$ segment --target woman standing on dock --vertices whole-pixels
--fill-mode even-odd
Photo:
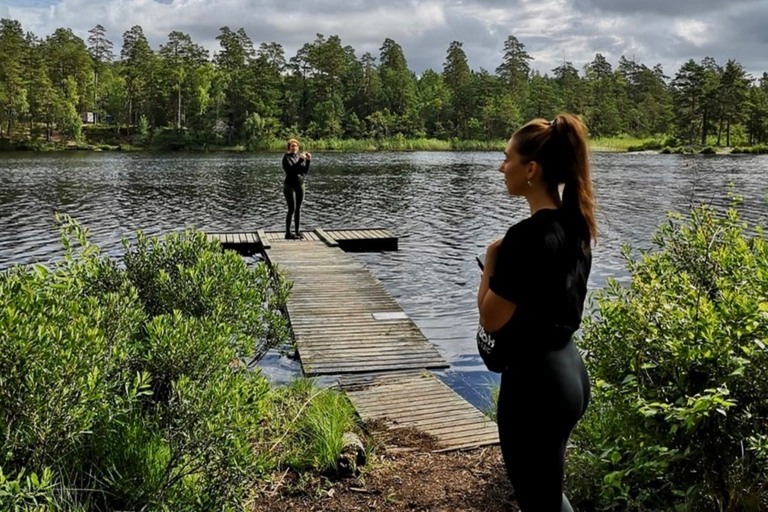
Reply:
[[[509,195],[525,197],[530,207],[530,216],[509,228],[505,236],[489,245],[477,299],[480,318],[478,345],[482,357],[489,369],[502,373],[497,414],[500,442],[505,465],[522,512],[572,512],[571,505],[563,493],[564,459],[567,442],[572,430],[585,411],[589,401],[590,385],[582,358],[571,337],[580,325],[591,262],[591,244],[596,238],[595,205],[592,186],[585,127],[577,117],[563,114],[550,121],[534,120],[519,129],[510,139],[505,151],[505,159],[499,169],[504,175]]]
[[[299,140],[292,138],[287,141],[287,151],[283,157],[282,162],[282,166],[285,173],[284,188],[283,188],[288,208],[286,219],[285,239],[298,239],[303,238],[300,228],[301,208],[305,193],[305,186],[304,181],[309,169],[311,158],[311,154],[307,152],[299,154]],[[291,233],[291,220],[293,216],[295,223],[295,231]]]

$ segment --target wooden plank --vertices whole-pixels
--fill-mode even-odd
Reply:
[[[338,242],[323,230],[317,227],[314,231],[317,235],[327,246],[332,247],[338,247]]]
[[[394,429],[409,427],[416,428],[435,437],[440,450],[461,449],[499,443],[496,425],[442,382],[432,376],[417,375],[402,373],[389,378],[385,375],[363,376],[357,378],[339,377],[339,384],[344,389],[363,420],[384,419],[389,428]],[[426,397],[426,400],[416,402],[411,399],[415,396]]]
[[[421,361],[409,363],[396,362],[392,363],[379,363],[374,361],[365,365],[361,364],[356,366],[352,365],[341,365],[335,366],[325,365],[316,367],[307,363],[304,367],[306,375],[310,376],[333,375],[348,373],[364,373],[380,371],[386,371],[408,369],[442,369],[450,366],[445,362],[438,362],[434,361]]]
[[[262,245],[262,249],[267,250],[265,249],[270,249],[271,245],[268,240],[267,236],[264,230],[260,229],[256,231],[258,238]]]

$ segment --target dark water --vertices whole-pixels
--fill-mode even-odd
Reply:
[[[507,197],[501,174],[496,171],[502,155],[495,153],[403,153],[316,154],[308,180],[303,215],[303,228],[385,227],[401,237],[399,252],[357,255],[380,280],[453,367],[440,376],[478,406],[487,382],[496,382],[496,376],[485,371],[475,352],[474,333],[477,321],[475,295],[480,273],[473,258],[492,240],[529,213],[523,199]],[[281,229],[285,218],[279,154],[239,155],[70,153],[62,154],[0,154],[0,269],[60,257],[62,252],[52,212],[67,212],[91,230],[92,238],[108,254],[120,257],[122,237],[132,238],[137,229],[154,235],[190,227],[214,231]],[[728,183],[744,198],[745,217],[752,223],[767,217],[768,157],[740,155],[715,157],[637,154],[595,154],[593,160],[600,238],[595,249],[591,288],[603,286],[608,277],[626,278],[619,248],[624,243],[647,248],[651,234],[669,211],[685,211],[691,201],[725,203]],[[297,372],[296,364],[271,353],[263,363],[266,372],[279,381]]]

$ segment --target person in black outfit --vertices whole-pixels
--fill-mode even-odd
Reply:
[[[295,139],[290,139],[287,143],[287,151],[284,155],[282,161],[282,166],[285,173],[284,188],[284,193],[288,208],[286,219],[285,239],[298,239],[303,238],[300,228],[301,208],[305,193],[305,186],[304,181],[309,169],[311,158],[311,154],[307,152],[299,154],[299,142]],[[293,216],[295,223],[295,232],[291,233],[291,220]]]
[[[478,339],[481,354],[489,369],[502,372],[497,415],[500,443],[507,472],[522,512],[572,512],[572,507],[563,492],[564,458],[570,432],[585,412],[590,396],[589,379],[580,353],[571,339],[580,324],[591,265],[591,244],[596,238],[595,206],[584,126],[578,118],[563,113],[552,121],[534,120],[519,129],[509,140],[500,170],[504,176],[509,195],[526,197],[532,215],[510,227],[505,236],[489,245],[477,298],[480,320]]]

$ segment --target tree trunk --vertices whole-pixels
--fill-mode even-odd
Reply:
[[[726,134],[726,146],[729,147],[730,147],[730,118],[727,119]]]
[[[705,107],[703,114],[702,126],[701,145],[706,145],[707,135],[707,108]]]
[[[177,129],[181,129],[181,104],[182,106],[181,97],[181,84],[179,81],[178,86],[178,95],[177,116]]]
[[[717,142],[717,146],[720,146],[721,144],[721,138],[723,129],[723,125],[722,120],[719,122],[718,131]]]
[[[127,136],[130,137],[130,133],[131,133],[130,129],[131,125],[133,112],[132,111],[132,98],[129,98],[128,103],[128,115],[127,132]]]

